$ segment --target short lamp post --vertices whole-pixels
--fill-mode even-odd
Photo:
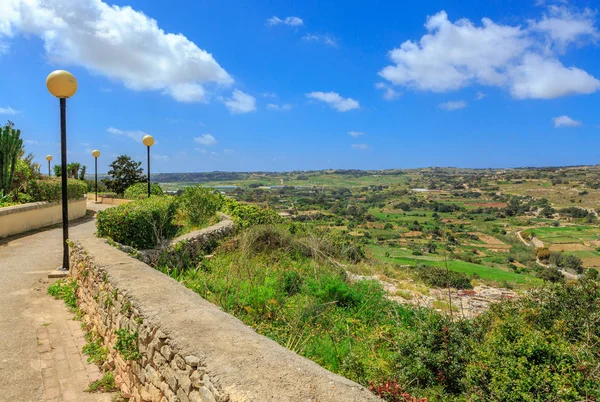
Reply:
[[[51,162],[53,158],[52,155],[48,155],[47,154],[46,159],[48,163],[48,175],[50,178],[51,174]]]
[[[142,140],[143,144],[147,147],[147,169],[148,181],[147,179],[148,185],[148,197],[150,197],[151,193],[151,189],[150,168],[150,147],[155,143],[154,138],[150,135],[145,135]]]
[[[78,85],[74,76],[70,73],[64,70],[56,70],[49,74],[46,80],[46,84],[49,91],[53,96],[59,98],[60,110],[61,151],[61,179],[62,201],[62,216],[63,238],[63,263],[59,270],[69,272],[68,217],[68,203],[67,180],[67,160],[66,115],[66,99],[71,97],[76,93]]]
[[[95,164],[95,202],[99,201],[98,200],[98,158],[100,155],[100,151],[98,150],[93,150],[92,153],[93,158],[94,156]]]

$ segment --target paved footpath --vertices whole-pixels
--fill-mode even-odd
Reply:
[[[59,401],[111,401],[112,394],[92,394],[85,392],[91,382],[102,377],[97,366],[87,363],[87,357],[81,351],[84,341],[80,322],[73,320],[74,315],[68,311],[62,300],[56,300],[47,294],[47,288],[55,280],[47,279],[48,274],[60,266],[62,261],[62,228],[55,228],[27,235],[0,240],[0,402]],[[88,217],[70,224],[70,238],[76,240],[78,235],[95,231],[95,221]],[[88,208],[96,209],[96,205],[88,203]]]

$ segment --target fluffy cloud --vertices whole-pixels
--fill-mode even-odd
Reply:
[[[588,39],[596,39],[600,37],[599,33],[595,26],[595,22],[596,12],[589,9],[585,9],[581,12],[575,9],[571,9],[565,6],[559,6],[553,5],[548,7],[548,12],[538,21],[531,21],[530,26],[531,30],[543,33],[548,36],[560,51],[564,51],[567,45],[579,40]]]
[[[487,97],[487,94],[483,92],[479,91],[478,90],[475,97],[477,101],[482,100]]]
[[[143,137],[149,134],[147,133],[139,130],[127,131],[122,130],[112,127],[111,127],[107,129],[108,132],[115,135],[129,138],[135,141],[141,142]]]
[[[256,111],[256,99],[252,96],[241,91],[237,89],[233,91],[232,97],[223,101],[223,102],[232,114],[240,114],[252,112]]]
[[[582,123],[569,117],[569,116],[564,115],[562,116],[555,117],[551,120],[554,122],[554,126],[557,128],[566,127],[578,127],[582,125]]]
[[[347,133],[349,134],[349,135],[356,138],[356,137],[363,136],[364,134],[363,132],[355,131],[351,131]]]
[[[3,0],[0,18],[0,42],[20,34],[38,36],[43,40],[45,50],[50,61],[56,64],[82,66],[93,72],[121,82],[128,88],[134,90],[161,90],[178,101],[193,102],[205,100],[203,84],[210,83],[229,85],[234,81],[211,55],[181,34],[165,33],[158,25],[157,21],[128,6],[109,5],[100,0]]]
[[[310,33],[303,36],[302,40],[310,42],[315,42],[324,44],[329,46],[336,47],[338,46],[336,39],[328,35],[326,35],[310,34]]]
[[[271,103],[269,104],[267,104],[267,110],[274,111],[289,111],[292,109],[292,105],[290,104],[284,104],[280,105]]]
[[[302,26],[304,21],[300,18],[293,16],[287,17],[283,19],[278,18],[277,16],[274,16],[270,18],[266,21],[267,26],[285,25],[292,26]]]
[[[0,107],[0,114],[10,115],[14,115],[18,113],[19,112],[10,107]]]
[[[467,102],[460,100],[462,101],[451,101],[440,104],[439,107],[444,110],[451,111],[461,109],[467,106]]]
[[[345,98],[341,97],[338,93],[334,92],[312,92],[305,95],[309,98],[317,100],[324,102],[328,104],[337,111],[344,112],[360,108],[359,102],[351,98]]]
[[[402,95],[402,93],[400,92],[395,91],[393,88],[386,84],[381,82],[379,82],[375,84],[375,88],[379,89],[383,91],[383,98],[389,101],[391,101],[396,99]]]
[[[367,150],[371,148],[369,145],[365,144],[352,144],[351,148],[358,150]]]
[[[166,155],[163,155],[154,153],[151,155],[152,159],[153,159],[157,161],[169,161],[170,159],[170,157]]]
[[[208,146],[213,145],[217,143],[217,141],[213,135],[209,134],[204,134],[204,135],[197,137],[194,138],[194,141],[197,143]]]
[[[590,31],[590,26],[593,22],[593,14],[588,11],[581,13],[572,12],[565,8],[551,8],[550,17],[545,16],[539,21],[529,21],[529,27],[498,25],[488,18],[483,18],[481,25],[477,26],[467,19],[461,19],[453,23],[449,21],[446,12],[442,11],[428,18],[425,27],[428,33],[417,42],[407,40],[399,47],[389,52],[389,57],[394,64],[383,68],[378,74],[393,84],[423,91],[444,92],[456,90],[475,84],[507,88],[513,97],[520,99],[532,98],[549,99],[571,94],[590,94],[600,89],[600,81],[584,71],[575,67],[565,67],[552,49],[558,47],[562,48],[579,38],[587,36],[596,36],[595,31]],[[580,22],[574,26],[570,24],[574,21]]]

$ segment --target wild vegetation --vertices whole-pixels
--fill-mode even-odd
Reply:
[[[173,265],[159,258],[156,267],[275,341],[333,371],[363,384],[388,401],[413,401],[423,397],[430,401],[523,401],[591,401],[600,398],[599,302],[600,304],[598,212],[578,202],[561,204],[554,199],[529,194],[532,181],[543,187],[569,184],[578,192],[594,178],[585,168],[553,169],[480,170],[432,169],[375,172],[341,171],[274,174],[216,174],[225,196],[204,188],[161,183],[164,188],[179,189],[179,197],[157,197],[132,203],[151,211],[159,198],[172,199],[177,208],[168,220],[174,226],[181,221],[210,223],[210,219],[196,219],[194,215],[212,216],[219,209],[236,221],[237,234],[205,249],[188,264]],[[469,298],[484,299],[490,294],[499,294],[483,307],[468,311]]]

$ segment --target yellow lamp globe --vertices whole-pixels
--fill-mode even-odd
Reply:
[[[143,137],[142,141],[145,146],[149,147],[153,145],[155,141],[154,142],[154,138],[150,135],[147,135]]]
[[[51,161],[53,159],[52,155],[47,155],[46,158],[47,161]]]
[[[94,150],[92,151],[92,155],[94,158],[98,158],[100,155],[100,151],[98,150]]]
[[[48,89],[51,94],[58,98],[69,98],[73,96],[76,92],[78,87],[77,82],[75,78],[72,74],[67,71],[63,70],[56,70],[49,74],[46,80],[46,84]]]

